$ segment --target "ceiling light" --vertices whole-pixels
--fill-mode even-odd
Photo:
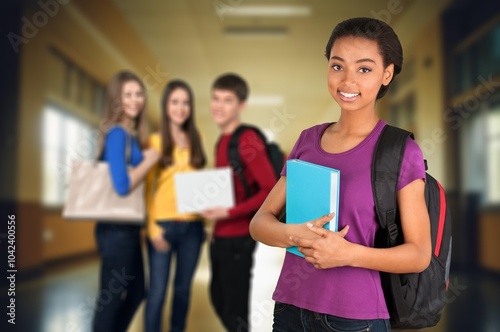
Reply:
[[[278,106],[283,105],[284,101],[284,100],[283,96],[279,95],[251,95],[248,100],[248,105],[255,106]]]
[[[224,34],[228,36],[243,37],[248,37],[255,36],[259,37],[266,36],[272,37],[281,36],[287,36],[288,30],[286,27],[278,26],[259,27],[251,26],[226,26],[224,29]]]
[[[258,6],[242,5],[240,6],[236,6],[229,9],[223,15],[230,16],[280,16],[284,17],[301,16],[311,16],[311,8],[307,6],[293,6],[289,5],[285,6]]]

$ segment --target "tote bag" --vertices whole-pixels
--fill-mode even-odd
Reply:
[[[126,196],[121,196],[117,194],[113,187],[108,162],[89,160],[80,160],[73,162],[67,189],[67,197],[62,215],[66,219],[89,220],[97,220],[101,221],[141,224],[145,222],[146,211],[144,197],[144,183],[140,181],[139,185]],[[126,160],[129,160],[130,152],[130,137],[127,143]]]

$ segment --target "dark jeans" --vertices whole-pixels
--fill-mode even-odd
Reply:
[[[354,332],[368,331],[373,332],[386,332],[390,331],[390,325],[389,320],[380,319],[370,320],[360,320],[348,319],[330,315],[318,313],[296,307],[292,305],[276,302],[274,310],[274,315],[273,332],[302,332],[317,331]]]
[[[250,236],[225,238],[214,237],[210,245],[211,265],[212,276],[210,286],[211,300],[216,312],[226,329],[231,332],[241,332],[249,330],[249,303],[251,275],[251,271],[253,264],[253,255],[256,243]]]
[[[150,276],[149,290],[146,301],[145,316],[145,326],[147,332],[158,332],[162,330],[162,317],[164,301],[166,297],[166,291],[169,278],[172,255],[175,254],[176,258],[176,268],[173,289],[173,298],[171,318],[170,331],[175,332],[180,332],[185,330],[186,319],[189,307],[191,289],[193,276],[199,259],[200,250],[204,236],[204,227],[202,221],[179,222],[171,221],[166,222],[157,222],[163,228],[165,239],[170,243],[170,250],[165,253],[156,251],[152,244],[148,241]]]
[[[135,225],[128,225],[97,223],[95,230],[96,239],[101,261],[99,292],[97,296],[93,326],[94,332],[121,332],[126,330],[144,296],[145,291],[144,284],[144,274],[140,238],[140,232],[141,226]]]

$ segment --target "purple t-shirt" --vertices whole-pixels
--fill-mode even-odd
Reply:
[[[381,285],[379,272],[374,270],[350,267],[342,267],[318,270],[301,257],[287,252],[278,282],[273,296],[273,300],[313,311],[351,319],[385,319],[389,318]],[[288,159],[299,159],[340,170],[339,223],[339,230],[346,225],[350,225],[346,240],[373,248],[375,232],[378,228],[371,185],[371,165],[376,143],[386,122],[380,120],[370,135],[354,148],[346,152],[333,154],[323,150],[320,144],[321,137],[331,122],[315,126],[303,131],[290,154]],[[398,184],[398,190],[417,179],[425,179],[425,169],[422,152],[414,140],[408,139]],[[282,175],[286,175],[286,167],[282,170]]]

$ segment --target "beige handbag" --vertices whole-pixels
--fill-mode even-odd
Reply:
[[[127,196],[119,196],[113,188],[108,162],[88,160],[81,160],[73,162],[69,180],[66,200],[62,215],[66,219],[89,220],[142,224],[145,222],[146,212],[144,193],[144,183],[142,182],[132,191]],[[129,160],[130,152],[130,138],[127,143],[127,156],[126,160]]]

